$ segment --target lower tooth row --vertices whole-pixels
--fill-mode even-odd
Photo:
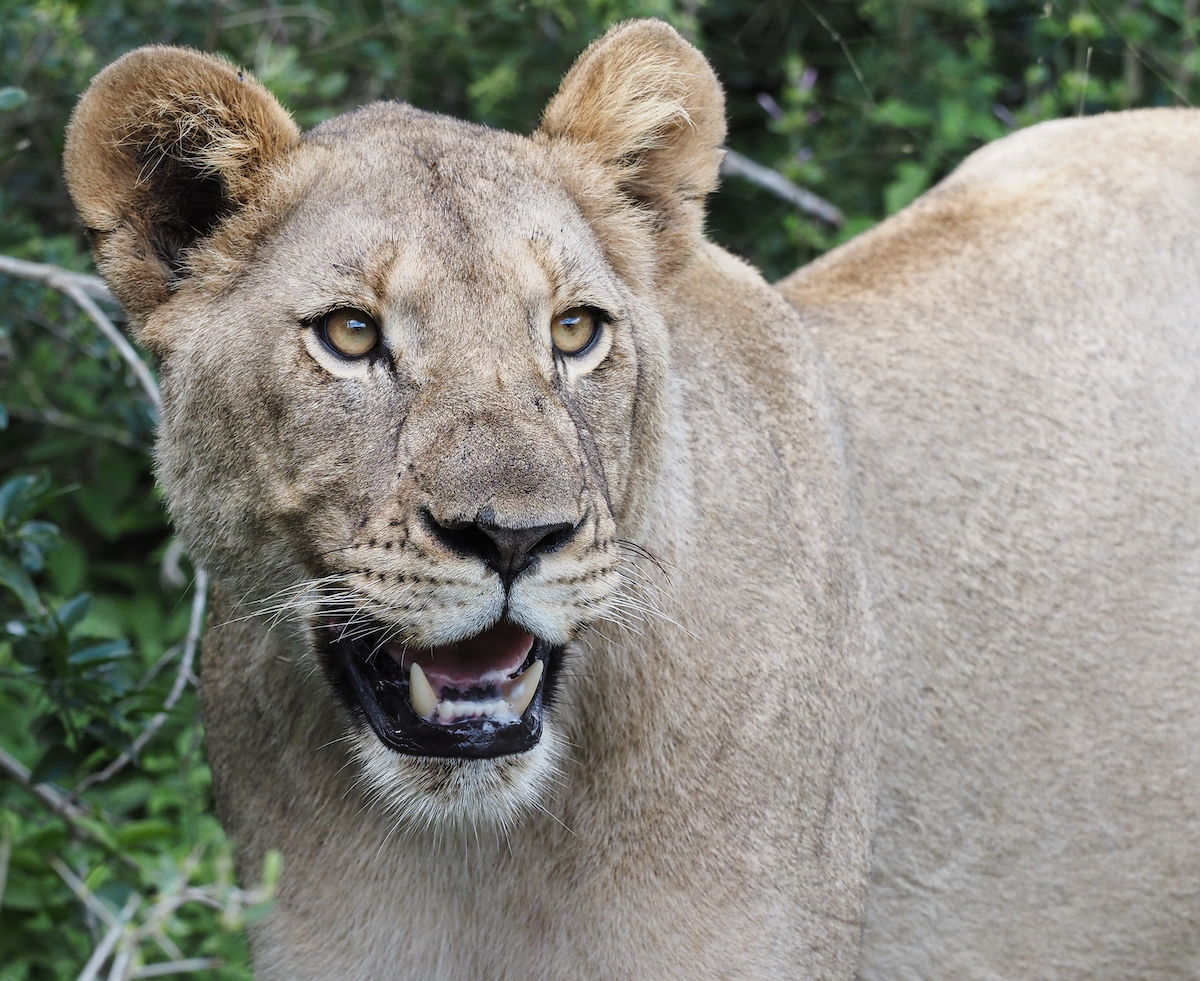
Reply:
[[[410,670],[410,699],[415,714],[431,722],[435,715],[444,723],[460,718],[509,716],[517,719],[525,712],[537,691],[543,671],[543,661],[535,660],[533,664],[517,678],[504,685],[506,697],[482,702],[438,700],[420,664],[412,663]]]
[[[443,721],[451,721],[458,718],[473,717],[490,717],[509,714],[509,704],[501,699],[483,702],[459,701],[460,702],[442,701],[437,704],[437,715]]]

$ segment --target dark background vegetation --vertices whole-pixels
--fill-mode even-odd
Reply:
[[[300,2],[160,0],[0,0],[0,253],[83,272],[91,269],[59,168],[64,126],[74,101],[96,71],[129,48],[155,41],[222,52],[257,74],[305,126],[373,99],[393,99],[527,133],[578,51],[613,22],[632,16],[663,16],[707,53],[729,93],[730,146],[834,202],[848,217],[840,230],[824,226],[747,182],[729,179],[711,202],[710,234],[777,278],[905,205],[983,143],[1046,119],[1140,106],[1188,104],[1198,96],[1197,0],[469,0],[349,0]],[[241,926],[269,907],[269,891],[245,895],[232,884],[227,844],[211,810],[208,776],[192,687],[129,766],[72,797],[70,792],[125,751],[162,706],[177,676],[190,607],[192,569],[178,557],[152,478],[153,411],[123,360],[69,299],[32,281],[0,276],[0,751],[0,979],[75,979],[123,909],[129,921],[98,977],[137,978],[148,964],[171,961],[202,978],[249,978]]]

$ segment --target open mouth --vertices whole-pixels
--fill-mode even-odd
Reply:
[[[545,694],[562,653],[510,622],[504,621],[483,632],[459,642],[430,648],[410,647],[389,639],[383,626],[327,622],[320,632],[327,645],[326,667],[331,680],[352,711],[361,711],[381,741],[394,750],[411,755],[472,758],[487,758],[532,750],[541,737]]]

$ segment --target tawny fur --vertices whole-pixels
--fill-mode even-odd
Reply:
[[[662,23],[636,21],[616,28],[580,57],[530,140],[384,103],[329,121],[303,137],[263,88],[221,61],[178,49],[143,49],[107,68],[80,103],[68,141],[67,177],[103,269],[164,365],[159,470],[180,535],[219,579],[203,654],[202,695],[218,807],[250,880],[270,847],[285,857],[277,909],[251,935],[262,981],[490,978],[1169,978],[1195,974],[1200,889],[1197,508],[1200,123],[1191,112],[1153,112],[1038,127],[983,150],[915,206],[772,290],[754,270],[702,239],[702,198],[715,184],[724,129],[722,92],[703,58]],[[484,507],[514,524],[583,520],[581,538],[516,580],[507,602],[571,653],[539,747],[500,760],[420,760],[388,751],[335,700],[314,657],[310,620],[320,608],[367,611],[416,644],[485,628],[506,599],[481,565],[438,549],[416,517],[468,518]],[[314,338],[312,320],[337,305],[366,309],[381,325],[395,366],[338,360]],[[549,318],[584,302],[614,314],[599,354],[566,365],[549,356]],[[211,200],[221,209],[206,226],[179,221]]]

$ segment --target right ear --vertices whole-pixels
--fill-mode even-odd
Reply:
[[[75,108],[66,136],[64,168],[72,200],[92,235],[95,264],[137,324],[169,298],[176,283],[186,275],[188,251],[213,234],[224,221],[250,204],[270,173],[300,142],[300,130],[267,88],[223,59],[188,49],[149,45],[128,53],[97,75]]]

